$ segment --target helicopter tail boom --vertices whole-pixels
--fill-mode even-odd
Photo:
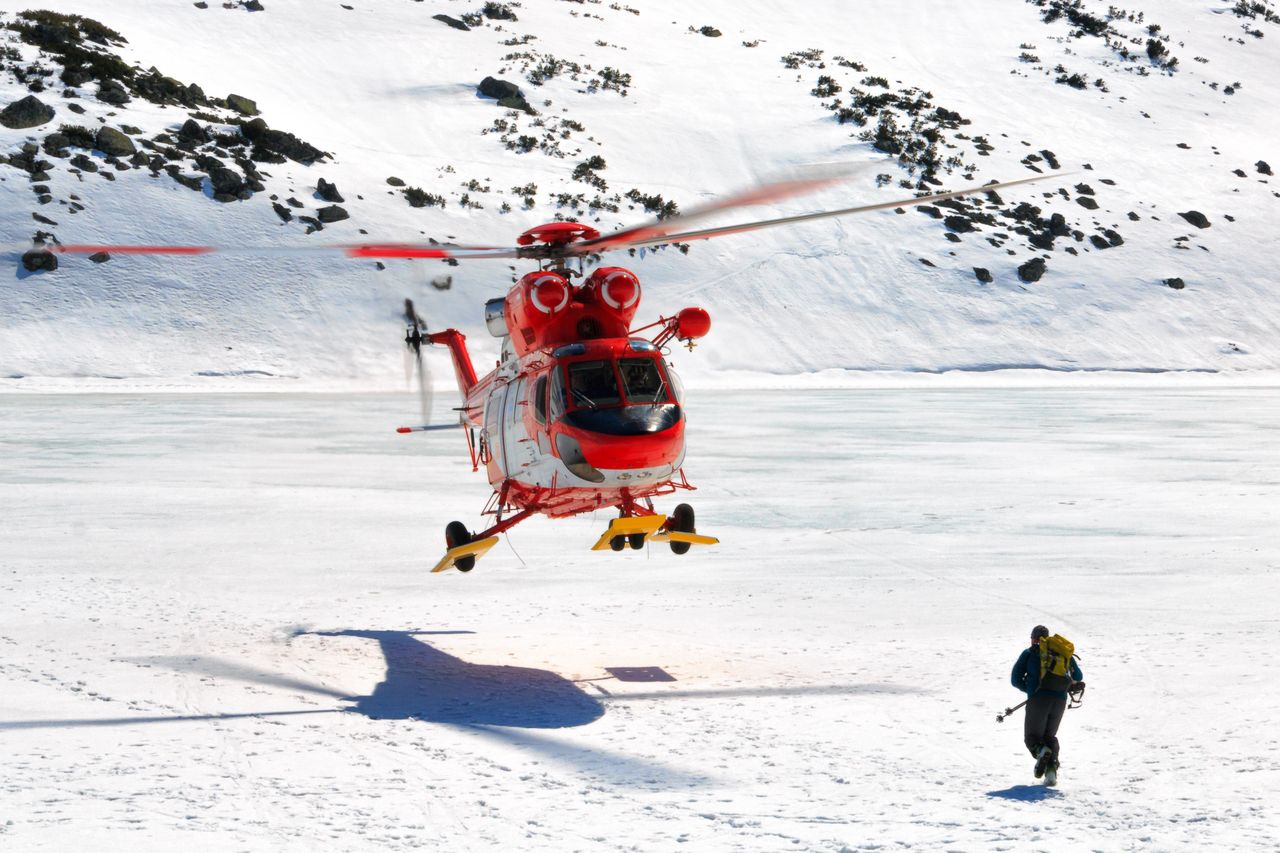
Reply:
[[[455,329],[447,329],[440,332],[432,333],[425,336],[426,340],[433,344],[440,344],[448,347],[452,356],[457,380],[462,398],[466,399],[477,384],[477,376],[466,346],[464,335]]]

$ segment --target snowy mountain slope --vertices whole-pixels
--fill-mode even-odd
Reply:
[[[846,187],[780,206],[733,213],[736,220],[911,196],[920,180],[867,141],[882,119],[839,124],[840,110],[885,94],[930,97],[917,115],[887,106],[900,131],[941,109],[968,122],[939,127],[937,178],[946,188],[1053,172],[1045,151],[1069,174],[954,210],[968,225],[909,210],[733,237],[614,261],[632,265],[647,284],[644,319],[695,301],[711,310],[716,325],[700,357],[681,360],[694,381],[712,382],[720,371],[937,370],[1037,366],[1059,369],[1224,370],[1279,368],[1277,304],[1269,274],[1277,184],[1256,164],[1277,163],[1276,22],[1233,14],[1231,3],[1134,4],[1112,21],[1102,3],[815,3],[793,16],[767,3],[707,3],[692,12],[678,4],[507,3],[516,20],[485,17],[469,3],[268,3],[263,10],[127,1],[46,3],[45,8],[92,17],[125,36],[117,55],[223,98],[232,92],[254,99],[264,120],[333,155],[316,163],[261,164],[263,192],[225,205],[141,166],[107,181],[50,157],[48,204],[40,205],[23,170],[0,165],[0,232],[13,245],[44,229],[64,242],[143,242],[290,245],[427,237],[506,246],[522,229],[560,215],[612,227],[648,217],[627,191],[689,206],[808,161],[868,161],[867,170]],[[293,376],[303,383],[396,386],[401,380],[399,298],[412,294],[433,327],[458,326],[484,354],[495,350],[481,323],[480,303],[505,291],[512,271],[502,262],[374,264],[311,258],[64,259],[57,272],[25,273],[11,252],[15,275],[0,292],[0,375],[10,387],[103,376],[186,386],[212,376]],[[120,107],[101,103],[91,82],[66,99],[58,81],[40,96],[57,111],[43,127],[0,130],[0,150],[11,153],[68,123],[130,125],[137,141],[176,131],[193,110],[135,99]],[[298,219],[282,224],[268,198],[302,200],[306,216],[329,204],[314,196],[320,177],[337,184],[351,217],[309,235]],[[539,116],[504,109],[475,91],[486,75],[517,83]],[[447,206],[412,208],[388,176],[442,198]],[[205,127],[238,135],[232,111],[206,108]],[[607,191],[573,178],[574,169],[595,156]],[[29,93],[8,68],[0,81],[0,104]],[[1037,256],[1048,259],[1043,278],[1026,283],[1016,270]],[[1038,248],[1055,213],[1067,233]],[[465,33],[432,16],[475,17]],[[23,65],[39,61],[34,46],[14,41]],[[1146,54],[1153,24],[1165,52],[1155,60]],[[531,211],[512,189],[537,184]],[[1178,214],[1201,211],[1211,225],[1200,230]],[[520,153],[522,135],[555,148]],[[452,289],[439,292],[425,282],[447,273]],[[593,197],[619,210],[587,210]],[[73,192],[86,209],[68,214]],[[584,198],[558,207],[559,194]]]

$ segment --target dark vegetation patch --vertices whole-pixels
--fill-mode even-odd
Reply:
[[[252,99],[233,94],[224,99],[207,96],[200,87],[125,61],[116,51],[128,44],[124,36],[100,22],[81,16],[40,10],[21,12],[0,28],[0,57],[11,63],[0,68],[31,87],[37,81],[59,82],[68,112],[87,112],[75,99],[93,97],[121,112],[138,100],[179,109],[171,128],[148,138],[140,128],[127,124],[93,126],[65,123],[45,136],[40,147],[27,142],[14,152],[0,155],[0,163],[28,173],[39,205],[54,202],[48,183],[58,160],[65,160],[64,168],[84,181],[91,174],[113,182],[118,173],[141,168],[198,192],[208,191],[219,202],[246,200],[266,189],[257,164],[294,161],[307,166],[327,158],[328,154],[290,133],[270,127],[260,118],[245,120],[259,111]],[[85,209],[78,196],[59,201],[71,215]],[[39,61],[26,65],[20,44],[39,50]],[[323,217],[333,222],[338,214],[330,209]],[[43,216],[44,225],[54,222]]]
[[[854,125],[856,137],[893,159],[902,171],[896,175],[888,171],[877,176],[877,186],[896,185],[921,195],[945,191],[944,179],[952,175],[968,183],[975,183],[971,158],[989,156],[996,149],[987,136],[970,131],[970,122],[956,111],[937,103],[930,93],[872,73],[863,63],[834,55],[828,63],[823,50],[811,48],[783,55],[782,65],[797,72],[797,82],[842,124]],[[1037,252],[1037,258],[1022,264],[1019,274],[1023,281],[1038,281],[1048,268],[1046,253],[1059,249],[1075,255],[1082,251],[1109,251],[1125,244],[1117,223],[1102,221],[1101,189],[1084,182],[1043,192],[1045,207],[1076,202],[1060,213],[1025,200],[1011,206],[996,192],[977,193],[915,208],[923,215],[939,221],[938,233],[951,243],[981,240],[1014,256],[1019,242]],[[1052,150],[1043,147],[1039,151],[1023,140],[1029,150],[1020,161],[1030,171],[1046,175],[1064,167]],[[1106,22],[1076,18],[1085,31],[1100,31]],[[1112,187],[1116,182],[1101,177],[1096,184]],[[1088,210],[1101,218],[1086,222]],[[1080,85],[1098,85],[1081,80]]]
[[[1114,60],[1101,62],[1104,66],[1118,68],[1126,72],[1145,76],[1153,70],[1173,75],[1179,66],[1179,60],[1172,52],[1173,39],[1163,32],[1161,25],[1147,21],[1144,12],[1128,10],[1111,5],[1104,14],[1089,7],[1081,0],[1025,0],[1041,10],[1041,20],[1047,24],[1066,22],[1069,26],[1066,41],[1090,38],[1100,40],[1111,50]],[[1055,82],[1080,90],[1109,91],[1103,78],[1068,70],[1059,64],[1053,70]],[[1040,56],[1026,51],[1035,49],[1033,45],[1023,44],[1019,61],[1040,66]]]

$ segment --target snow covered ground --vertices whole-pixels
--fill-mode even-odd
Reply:
[[[46,177],[0,162],[0,330],[0,850],[633,849],[1264,849],[1280,838],[1280,691],[1267,663],[1277,626],[1280,314],[1272,272],[1280,156],[1280,19],[1239,17],[1228,0],[1080,5],[1115,30],[1107,42],[1023,0],[813,0],[794,13],[762,0],[509,3],[518,21],[479,17],[465,33],[432,17],[478,13],[470,0],[264,0],[264,11],[184,0],[46,0],[39,7],[97,18],[129,40],[113,48],[125,62],[257,102],[265,121],[332,154],[320,164],[263,164],[262,192],[225,205],[146,166],[86,170],[53,153]],[[724,543],[694,554],[588,552],[606,517],[522,524],[470,574],[428,575],[449,519],[475,525],[489,489],[468,467],[460,436],[395,436],[414,408],[401,385],[401,298],[411,295],[432,328],[462,328],[482,365],[497,355],[480,309],[527,266],[364,262],[311,257],[64,258],[57,272],[26,273],[15,250],[41,228],[63,241],[289,246],[433,238],[507,246],[525,228],[576,212],[557,197],[597,191],[573,172],[596,155],[603,202],[632,190],[690,207],[806,162],[867,162],[847,187],[726,218],[737,221],[900,198],[915,177],[835,118],[822,76],[852,92],[920,92],[972,122],[945,130],[946,188],[1049,172],[1051,181],[1004,194],[1005,209],[1025,200],[1082,232],[1035,248],[1008,215],[961,231],[919,212],[883,213],[609,259],[636,269],[646,286],[640,321],[700,303],[715,323],[698,352],[673,358],[691,390],[688,465],[701,529]],[[1053,792],[1034,784],[1017,717],[998,726],[994,713],[1020,700],[1006,674],[1038,622],[1075,640],[1090,691],[1063,724],[1063,783]],[[135,99],[119,108],[51,75],[39,95],[57,114],[40,128],[0,129],[0,161],[69,124],[118,127],[140,146],[176,132],[191,111]],[[351,217],[312,234],[272,212],[271,196],[317,215],[319,178],[337,183]],[[18,70],[52,61],[1,30],[0,110],[32,92]],[[475,93],[490,74],[521,85],[544,124]],[[514,151],[494,121],[540,137],[567,129],[560,151]],[[607,230],[648,218],[635,200],[578,217]],[[411,208],[388,176],[442,197],[445,207]],[[229,111],[205,105],[201,125],[235,137]],[[630,76],[627,92],[590,86],[606,67]],[[1181,61],[1172,73],[1145,54],[1151,36]],[[1043,279],[1026,283],[1015,270],[1034,256],[1049,260]],[[1,25],[31,4],[0,0]],[[441,352],[429,354],[441,384],[451,373]]]
[[[830,850],[911,846],[923,849],[1267,849],[1280,832],[1279,688],[1266,663],[1276,629],[1280,409],[1274,388],[1158,387],[1149,381],[1124,387],[909,388],[830,392],[702,392],[691,399],[689,471],[701,528],[724,544],[679,558],[661,548],[623,554],[588,552],[606,518],[526,522],[469,574],[428,575],[448,519],[472,521],[488,490],[451,434],[402,437],[391,432],[413,405],[394,395],[5,395],[0,405],[0,849],[265,850],[366,849]],[[1031,626],[1041,622],[1075,640],[1090,690],[1063,723],[1063,782],[1053,792],[1034,784],[1016,718],[997,725],[995,712],[1020,700],[1006,678]],[[619,681],[606,668],[647,668],[674,681]]]

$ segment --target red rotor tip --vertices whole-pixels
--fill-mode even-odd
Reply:
[[[404,434],[411,433],[413,430],[409,427],[400,427],[396,429],[396,433]]]

